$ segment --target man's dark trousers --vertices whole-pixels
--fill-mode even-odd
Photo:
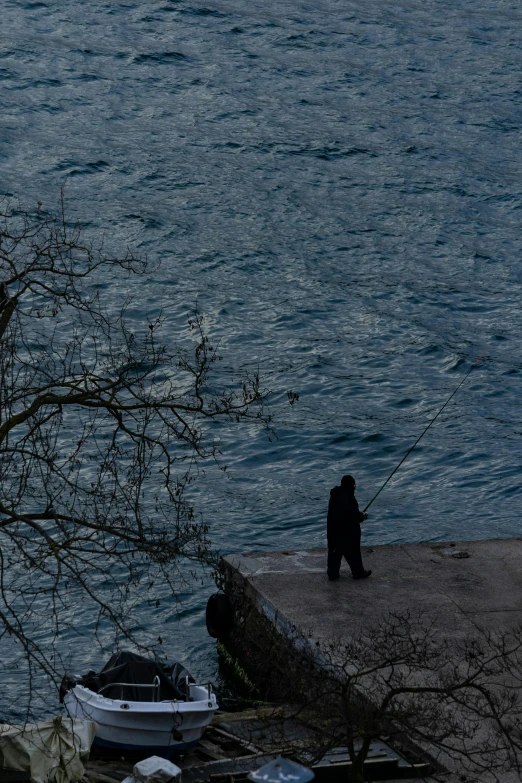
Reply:
[[[344,557],[348,564],[354,577],[359,577],[364,574],[364,570],[360,548],[361,532],[360,525],[355,525],[345,532],[342,538],[335,548],[329,548],[327,564],[327,572],[330,579],[338,579],[342,557]]]

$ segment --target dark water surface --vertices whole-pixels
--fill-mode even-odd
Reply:
[[[161,304],[168,315],[172,340],[197,297],[231,364],[257,369],[276,392],[271,407],[278,421],[279,440],[271,444],[262,433],[238,429],[226,441],[227,476],[208,473],[196,500],[223,551],[322,547],[328,490],[344,471],[357,475],[359,500],[366,503],[480,353],[489,354],[373,507],[364,535],[368,544],[520,535],[522,428],[520,412],[521,373],[522,217],[522,10],[514,0],[404,0],[395,4],[343,0],[239,2],[234,0],[105,3],[100,1],[18,2],[2,1],[0,35],[0,155],[3,193],[52,206],[65,179],[69,215],[82,221],[91,237],[106,231],[109,246],[135,248],[164,264],[135,290],[144,319]],[[215,647],[204,631],[203,608],[211,587],[208,582],[185,595],[179,620],[171,602],[153,611],[143,606],[143,637],[163,635],[167,647],[203,677],[216,671]],[[101,660],[92,645],[89,617],[85,617],[84,640],[67,639],[79,669]],[[299,391],[301,399],[291,410],[285,401],[287,388]]]

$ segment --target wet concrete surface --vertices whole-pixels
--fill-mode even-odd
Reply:
[[[343,561],[340,579],[329,582],[326,573],[326,550],[305,550],[228,556],[224,559],[230,567],[244,577],[266,616],[277,615],[277,625],[293,624],[317,638],[330,638],[352,633],[355,627],[363,628],[378,623],[379,618],[391,611],[417,611],[434,619],[442,632],[453,638],[474,635],[479,631],[500,631],[522,624],[522,538],[474,541],[376,546],[362,549],[364,566],[372,571],[372,576],[363,580],[353,580],[347,564]]]
[[[361,630],[379,626],[381,620],[391,612],[416,614],[433,622],[438,632],[449,642],[481,637],[522,626],[522,538],[363,547],[363,563],[373,573],[368,579],[354,580],[347,565],[343,560],[340,578],[330,583],[326,573],[327,550],[302,550],[227,556],[225,567],[237,588],[282,635],[292,639],[296,630],[316,641],[348,641]],[[449,779],[459,779],[460,761],[434,751],[432,745],[420,742],[417,747],[440,761],[449,773]],[[475,739],[487,744],[489,737],[487,721],[476,726]],[[501,783],[519,783],[520,779],[515,771],[505,771]]]

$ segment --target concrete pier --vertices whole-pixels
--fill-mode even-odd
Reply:
[[[369,579],[354,581],[347,565],[343,560],[340,580],[330,583],[326,576],[326,550],[311,550],[235,555],[224,558],[227,571],[255,602],[260,612],[280,627],[294,625],[321,638],[352,633],[354,625],[366,627],[390,610],[418,610],[434,618],[445,636],[460,637],[481,631],[500,630],[522,624],[522,538],[475,541],[377,546],[362,548],[365,567],[373,570]]]
[[[422,617],[432,619],[441,635],[446,639],[457,642],[463,638],[487,636],[488,632],[502,632],[522,625],[522,539],[511,539],[363,547],[363,563],[373,571],[368,579],[354,581],[344,560],[340,580],[329,582],[326,575],[326,550],[308,550],[232,555],[224,558],[225,589],[234,606],[236,620],[230,643],[244,667],[267,684],[266,696],[283,675],[284,669],[281,640],[290,645],[297,632],[310,637],[312,642],[339,639],[349,641],[358,630],[376,626],[390,611],[420,613]],[[271,629],[274,633],[268,647],[263,645],[263,639]],[[448,771],[452,780],[459,767],[450,764]],[[506,773],[504,781],[519,780],[519,776]],[[429,752],[429,747],[423,746],[421,752]]]

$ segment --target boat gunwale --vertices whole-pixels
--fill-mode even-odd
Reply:
[[[195,701],[172,700],[157,702],[140,702],[129,700],[111,699],[97,693],[82,685],[78,684],[67,694],[79,701],[109,712],[116,712],[120,715],[122,711],[130,711],[134,714],[141,713],[171,714],[175,713],[208,712],[217,712],[218,706],[215,694],[212,692],[210,700],[208,698]],[[86,694],[87,698],[82,698],[82,691]],[[208,706],[210,701],[213,706]],[[125,704],[127,708],[121,706]]]

